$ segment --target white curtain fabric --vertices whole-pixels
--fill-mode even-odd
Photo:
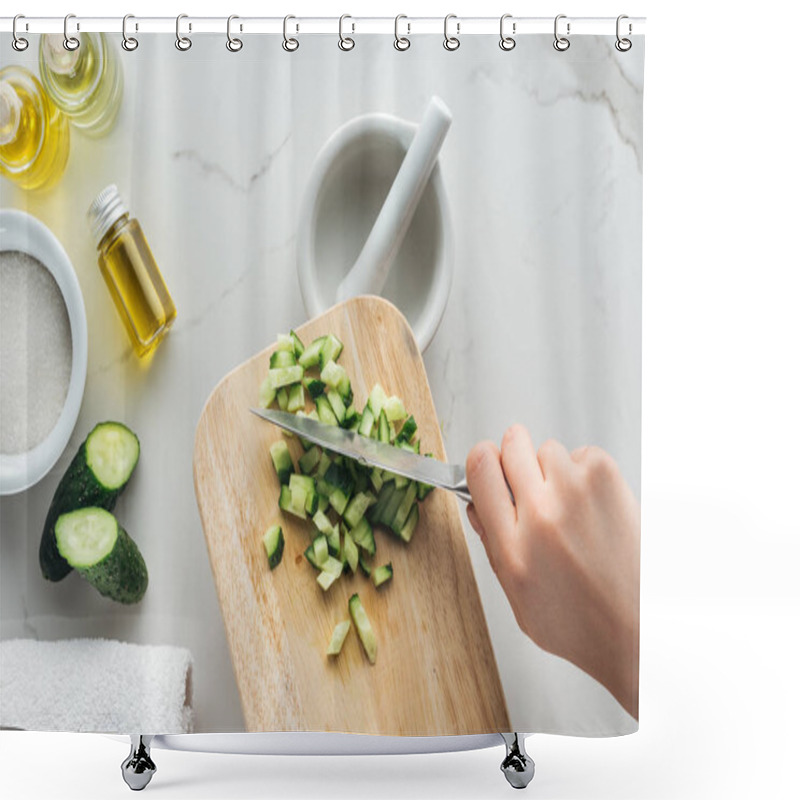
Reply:
[[[78,274],[90,323],[88,375],[80,417],[67,450],[50,475],[32,489],[0,500],[2,574],[1,639],[102,637],[138,644],[179,646],[191,651],[194,731],[241,731],[245,726],[194,494],[191,461],[195,427],[204,403],[221,376],[307,318],[296,270],[300,204],[316,155],[341,124],[367,112],[384,112],[418,123],[431,95],[443,98],[454,121],[439,158],[454,233],[454,274],[447,308],[424,360],[450,461],[463,463],[477,439],[499,439],[512,421],[527,424],[536,443],[555,436],[571,448],[592,442],[611,452],[637,496],[640,488],[641,289],[643,40],[625,54],[614,49],[614,37],[575,37],[568,52],[557,53],[549,36],[522,37],[513,52],[501,52],[495,36],[465,37],[458,52],[445,52],[440,37],[419,37],[401,54],[386,36],[358,36],[353,52],[341,53],[333,36],[303,36],[298,52],[286,54],[275,36],[249,36],[241,53],[228,53],[219,37],[196,36],[189,52],[177,52],[172,35],[141,35],[137,52],[118,52],[126,80],[120,116],[110,135],[96,140],[74,133],[68,168],[60,184],[46,193],[28,193],[0,180],[0,206],[23,209],[43,221],[62,242]],[[51,586],[40,578],[37,552],[43,514],[70,457],[97,420],[121,416],[140,436],[149,468],[138,471],[136,493],[148,503],[121,501],[118,507],[147,555],[151,586],[138,607],[113,607],[75,581]],[[632,732],[638,725],[600,684],[563,659],[547,654],[521,633],[478,539],[464,516],[465,533],[514,730],[595,736]],[[96,252],[83,214],[98,191],[113,181],[139,218],[175,300],[179,316],[167,340],[145,368],[133,354],[96,266]],[[2,61],[37,68],[35,50],[19,55],[3,45]]]

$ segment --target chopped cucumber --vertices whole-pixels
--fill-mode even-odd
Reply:
[[[269,408],[275,400],[276,395],[276,391],[272,386],[268,375],[262,382],[259,389],[259,406],[262,408]]]
[[[290,352],[294,356],[294,342],[290,334],[279,334],[277,338],[276,351]]]
[[[345,494],[341,489],[335,489],[329,496],[330,504],[338,514],[343,515],[349,499],[349,493]]]
[[[358,431],[360,435],[368,437],[371,435],[373,427],[375,421],[375,417],[370,407],[369,406],[364,409],[359,426]]]
[[[398,509],[403,501],[406,493],[406,488],[399,488],[395,486],[392,496],[386,504],[380,516],[377,521],[386,526],[391,527]]]
[[[279,349],[273,352],[270,358],[270,370],[275,369],[292,366],[296,365],[296,360],[292,346],[292,349]]]
[[[60,553],[55,538],[55,525],[61,515],[81,508],[93,506],[112,511],[138,463],[140,452],[139,440],[131,430],[120,422],[104,422],[95,426],[81,445],[60,481],[54,495],[45,520],[39,550],[39,560],[42,573],[45,578],[52,581],[60,581],[73,569]]]
[[[343,514],[343,519],[350,528],[354,528],[361,520],[369,506],[375,502],[375,497],[371,494],[364,492],[359,492],[350,500]]]
[[[111,513],[99,507],[87,507],[60,515],[55,525],[55,537],[59,553],[71,567],[75,569],[104,596],[121,603],[130,604],[139,602],[144,595],[148,584],[148,575],[145,563],[138,548]]]
[[[360,522],[350,531],[350,535],[353,540],[358,546],[371,555],[375,554],[376,548],[374,536],[372,528],[366,518],[362,518]]]
[[[335,626],[326,654],[329,655],[338,655],[349,632],[351,627],[351,623],[350,620],[344,620]]]
[[[302,383],[298,383],[290,386],[287,407],[287,411],[292,413],[304,410],[305,408],[305,392]]]
[[[377,655],[377,640],[364,607],[357,593],[351,596],[349,602],[349,611],[359,637],[370,664],[375,664]]]
[[[352,491],[354,482],[351,474],[348,468],[342,463],[333,461],[327,469],[324,475],[324,480],[335,489],[339,489],[344,493],[348,494]]]
[[[294,467],[288,447],[285,440],[281,439],[272,444],[270,448],[270,453],[277,476],[280,484],[284,485],[288,485],[292,474],[294,473]]]
[[[333,426],[337,426],[339,422],[332,408],[327,395],[319,395],[316,399],[316,409],[321,423]]]
[[[303,367],[298,364],[291,366],[281,367],[269,370],[268,374],[271,385],[276,389],[299,382],[303,376]]]
[[[367,558],[367,557],[363,551],[359,553],[359,567],[368,579],[371,575],[371,567]]]
[[[317,512],[319,496],[316,487],[314,479],[309,476],[297,474],[291,474],[289,482],[289,488],[292,493],[293,503],[296,509],[300,510],[301,508],[312,517]],[[301,493],[304,498],[304,505],[299,507]],[[295,503],[295,493],[298,498],[297,503]]]
[[[322,449],[318,446],[314,445],[304,453],[298,461],[298,466],[303,474],[308,475],[312,473],[319,463],[322,453]]]
[[[319,510],[313,515],[313,522],[318,531],[327,536],[333,531],[333,527],[330,521],[323,511]]]
[[[293,329],[291,330],[289,335],[291,338],[293,343],[295,356],[299,358],[304,352],[305,348],[302,342]]]
[[[410,542],[416,528],[419,518],[419,508],[418,504],[414,504],[409,513],[409,515],[399,533],[400,538],[406,543]]]
[[[327,535],[328,547],[329,554],[337,558],[341,555],[341,541],[340,526],[338,522]]]
[[[298,358],[298,364],[307,369],[313,367],[319,366],[320,358],[320,353],[323,345],[327,337],[319,337],[310,344]]]
[[[270,569],[275,569],[281,561],[284,548],[284,538],[281,526],[276,524],[269,527],[266,531],[263,537],[263,542],[268,558]]]
[[[326,337],[320,352],[320,367],[322,371],[330,360],[336,361],[341,353],[343,348],[343,344],[335,335],[331,334]]]
[[[308,390],[312,400],[316,400],[317,397],[324,394],[325,390],[325,385],[321,380],[314,378],[304,378],[302,382]]]
[[[391,396],[386,399],[383,408],[389,422],[394,422],[403,419],[406,415],[406,411],[402,400],[396,396]]]
[[[388,523],[393,532],[399,535],[417,498],[417,490],[416,483],[412,481],[406,488],[405,493],[392,521]]]
[[[328,540],[324,535],[320,535],[313,540],[312,545],[315,565],[321,569],[329,557],[328,546]]]
[[[387,398],[384,390],[380,384],[375,384],[369,396],[368,403],[370,409],[375,419],[379,417]]]
[[[371,576],[374,586],[378,588],[392,579],[393,575],[393,570],[391,562],[388,563],[373,570]]]
[[[396,440],[399,442],[406,441],[410,442],[417,429],[417,424],[412,414],[405,421],[401,429],[397,435]]]
[[[288,391],[286,387],[282,387],[277,390],[276,397],[280,410],[286,411],[288,406]]]
[[[389,422],[385,410],[382,410],[379,417],[378,424],[378,440],[384,443],[390,443],[391,439],[391,434]]]
[[[355,572],[358,564],[358,548],[350,533],[346,530],[345,530],[342,537],[342,554],[345,562],[351,572]]]
[[[325,383],[329,388],[336,389],[341,381],[348,376],[345,369],[334,361],[330,360],[321,371],[320,376],[321,381]]]

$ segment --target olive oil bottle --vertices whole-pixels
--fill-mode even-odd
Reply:
[[[0,69],[0,175],[6,176],[24,189],[28,190],[49,188],[61,178],[68,160],[70,145],[70,133],[67,119],[49,98],[39,81],[30,71],[20,66],[8,66]]]
[[[117,310],[138,356],[142,357],[152,352],[163,339],[176,317],[176,308],[137,219],[131,217],[114,184],[100,192],[90,207],[88,217],[98,248],[98,264]]]
[[[99,137],[109,132],[115,123],[121,103],[123,84],[123,74],[119,60],[114,48],[104,33],[80,33],[76,35],[81,44],[74,50],[65,49],[62,35],[47,34],[40,37],[39,62],[41,78],[45,89],[54,102],[69,118],[73,125],[89,135]]]

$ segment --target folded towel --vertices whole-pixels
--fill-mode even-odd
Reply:
[[[93,732],[121,734],[159,734],[192,732],[191,685],[192,657],[187,649],[169,646],[146,646],[101,639],[78,639],[55,641],[19,639],[0,642],[0,726],[27,730]]]

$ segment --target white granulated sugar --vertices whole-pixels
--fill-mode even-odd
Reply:
[[[0,453],[11,454],[27,452],[45,439],[57,422],[65,401],[71,375],[72,347],[69,319],[64,299],[53,276],[36,258],[18,251],[0,251]]]

